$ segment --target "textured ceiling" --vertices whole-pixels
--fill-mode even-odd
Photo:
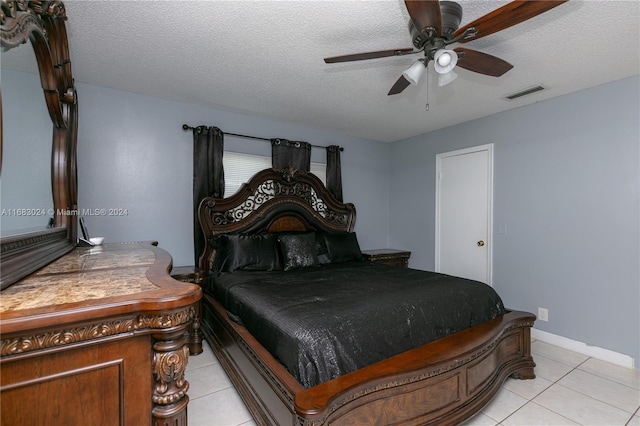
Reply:
[[[338,64],[324,64],[323,57],[412,46],[407,28],[408,16],[403,0],[371,1],[66,1],[72,66],[76,81],[310,126],[374,140],[389,142],[634,75],[640,74],[640,3],[636,0],[616,1],[572,0],[528,21],[464,45],[502,58],[515,66],[501,78],[487,77],[457,67],[458,79],[445,87],[438,87],[436,74],[430,65],[427,79],[394,97],[386,94],[403,70],[422,55],[412,55]],[[460,0],[463,10],[463,25],[503,5],[505,1]],[[509,102],[503,96],[539,84],[546,86],[547,90]],[[20,59],[3,55],[3,63],[20,69]]]

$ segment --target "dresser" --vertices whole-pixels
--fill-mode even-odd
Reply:
[[[183,426],[187,424],[188,384],[183,375],[189,358],[188,333],[196,315],[196,306],[201,297],[200,286],[175,280],[169,275],[173,261],[167,252],[148,242],[110,244],[76,249],[4,290],[0,295],[0,319],[1,341],[0,366],[0,424],[5,425],[126,425]]]

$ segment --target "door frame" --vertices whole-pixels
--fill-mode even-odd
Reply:
[[[440,273],[440,237],[441,211],[440,198],[441,174],[442,160],[446,158],[478,152],[487,151],[487,234],[486,238],[487,252],[487,284],[492,286],[493,270],[493,191],[494,182],[493,171],[494,143],[488,144],[436,154],[436,180],[435,203],[435,271]]]

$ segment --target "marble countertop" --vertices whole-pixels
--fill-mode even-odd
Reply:
[[[155,262],[156,256],[146,243],[112,243],[93,247],[79,248],[44,267],[0,293],[0,313],[79,302],[95,299],[102,299],[115,296],[125,296],[159,288],[147,279],[146,272]]]

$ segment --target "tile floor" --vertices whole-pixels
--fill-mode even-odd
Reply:
[[[532,350],[537,367],[535,380],[522,380],[508,379],[493,401],[475,416],[466,422],[464,426],[563,425],[607,425],[640,426],[640,372],[617,366],[539,341],[533,341]],[[205,342],[203,354],[190,358],[185,378],[190,382],[188,416],[189,426],[256,426],[254,422],[211,350]]]

